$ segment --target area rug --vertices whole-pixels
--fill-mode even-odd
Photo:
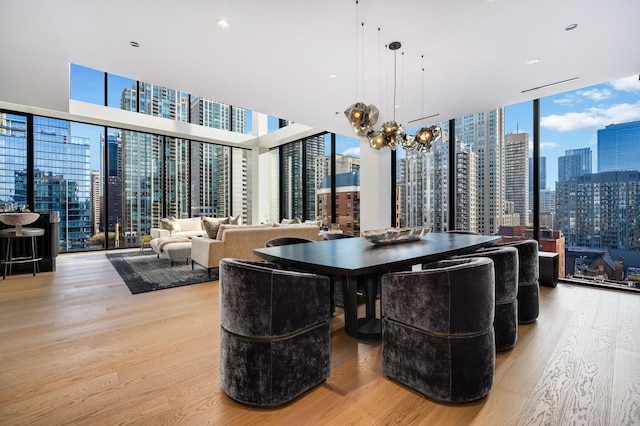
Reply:
[[[211,278],[208,277],[207,270],[197,265],[194,270],[184,261],[175,261],[171,267],[171,261],[163,258],[158,259],[156,253],[147,251],[134,251],[130,252],[108,253],[106,255],[133,295],[134,294],[194,284],[218,280],[218,269],[211,269]]]

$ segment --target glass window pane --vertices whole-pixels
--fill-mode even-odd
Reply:
[[[303,190],[303,181],[301,177],[301,172],[303,169],[302,156],[303,158],[303,142],[296,142],[285,145],[280,148],[281,174],[280,179],[282,204],[281,206],[282,210],[280,213],[283,218],[290,219],[297,218],[301,219],[303,215],[303,202],[302,198]]]
[[[25,204],[27,202],[26,197],[26,178],[27,156],[27,120],[26,116],[8,113],[0,111],[0,203],[3,208],[7,209],[13,203]]]
[[[165,137],[165,150],[164,154],[165,168],[164,178],[165,186],[167,207],[166,216],[170,217],[183,218],[190,217],[189,201],[190,193],[189,156],[189,141],[184,139]]]
[[[122,224],[118,228],[117,237],[119,241],[120,247],[135,247],[139,245],[139,236],[148,235],[152,227],[158,227],[160,220],[163,216],[164,199],[163,182],[164,159],[162,147],[162,137],[146,133],[123,130],[122,135],[121,160],[122,164],[122,197],[123,201],[122,216]]]
[[[107,168],[108,172],[106,205],[107,211],[107,223],[106,227],[109,237],[108,248],[116,248],[122,246],[123,240],[120,236],[122,231],[124,202],[123,201],[123,167],[122,144],[122,130],[110,128],[108,129],[106,138],[102,136],[103,150],[105,142],[107,145]]]
[[[229,216],[230,212],[227,202],[229,195],[229,182],[228,178],[229,168],[229,148],[219,145],[196,141],[191,141],[191,216],[224,217]]]
[[[131,79],[112,74],[107,74],[108,93],[107,106],[115,108],[122,109],[129,111],[137,111],[137,88],[136,81]]]
[[[634,286],[627,276],[629,268],[640,266],[640,182],[639,178],[640,162],[640,81],[635,77],[605,83],[541,99],[540,105],[541,127],[541,155],[547,158],[546,164],[550,199],[555,195],[555,203],[547,202],[541,190],[541,211],[545,211],[545,203],[555,208],[551,220],[555,217],[554,229],[561,231],[564,238],[566,257],[560,267],[560,274],[591,280],[607,280],[610,285]],[[542,238],[540,243],[545,247],[546,241]]]
[[[104,92],[104,72],[81,66],[72,63],[70,66],[70,99],[100,105],[105,105]]]
[[[35,205],[36,211],[59,211],[61,248],[61,252],[101,249],[99,242],[90,240],[96,232],[95,206],[96,196],[93,190],[99,190],[99,178],[92,171],[100,172],[100,127],[69,122],[65,120],[34,116],[34,161]]]
[[[232,148],[232,161],[233,159],[231,180],[232,184],[232,198],[231,215],[235,216],[240,215],[244,224],[252,224],[252,209],[251,196],[252,192],[250,183],[251,173],[251,151],[239,148]]]

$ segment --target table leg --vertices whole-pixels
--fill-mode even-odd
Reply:
[[[348,335],[365,340],[381,340],[381,324],[380,319],[376,317],[376,305],[378,273],[360,276],[347,276],[346,282],[344,288],[344,302],[345,330]],[[358,318],[358,297],[357,293],[358,285],[360,281],[366,289],[366,316],[362,318]]]

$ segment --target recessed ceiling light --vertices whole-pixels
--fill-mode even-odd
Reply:
[[[571,24],[567,26],[566,26],[565,30],[568,31],[575,30],[573,29],[577,28],[578,24],[573,23],[575,24]]]
[[[331,73],[327,76],[331,79],[335,79],[339,76],[335,73]]]
[[[139,43],[135,41],[131,41],[129,42],[130,46],[138,48],[136,47],[140,47]]]
[[[223,29],[225,29],[229,28],[229,22],[224,19],[219,19],[216,21],[218,26]]]
[[[525,63],[528,65],[531,65],[536,64],[540,62],[540,59],[538,58],[533,58],[529,60]]]

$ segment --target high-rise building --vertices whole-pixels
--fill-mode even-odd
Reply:
[[[115,232],[117,223],[122,224],[123,214],[123,207],[124,205],[122,196],[123,186],[123,169],[121,152],[122,148],[122,140],[120,132],[109,132],[105,140],[104,132],[101,136],[102,151],[104,151],[104,145],[106,142],[108,152],[107,161],[107,165],[103,165],[103,170],[106,169],[108,177],[107,184],[107,201],[108,205],[107,220],[107,226],[101,225],[102,229],[108,232]],[[100,221],[104,219],[101,216]]]
[[[458,143],[456,150],[456,213],[455,215],[456,223],[453,229],[477,232],[478,226],[477,203],[477,157],[470,147]]]
[[[70,121],[34,116],[34,140],[35,202],[34,211],[60,211],[60,227],[61,251],[84,250],[88,248],[93,229],[91,217],[91,177],[89,173],[90,167],[90,140],[84,137],[72,136]]]
[[[91,235],[94,235],[100,232],[101,212],[102,211],[101,206],[102,201],[100,194],[101,193],[100,186],[100,172],[94,169],[91,173],[91,194],[90,205],[92,227],[92,231]]]
[[[346,234],[360,236],[360,176],[359,172],[346,172],[344,173],[336,174],[335,180],[336,184],[336,193],[335,200],[337,217],[331,218],[331,222],[339,224],[340,230]],[[330,176],[326,176],[320,186],[315,195],[318,208],[317,212],[319,218],[328,217],[331,215],[332,208]]]
[[[577,177],[592,173],[592,153],[590,148],[577,149],[565,150],[565,155],[558,158],[558,181],[561,182],[568,181],[573,177]]]
[[[540,172],[540,190],[544,190],[547,189],[546,174],[546,157],[540,157],[540,164],[539,168]],[[529,157],[529,169],[528,167],[529,174],[529,192],[532,193],[533,191],[534,178],[533,175],[533,158]],[[531,206],[531,199],[530,204]],[[532,207],[529,208],[532,209]]]
[[[424,225],[429,224],[435,232],[444,232],[453,228],[453,224],[450,225],[448,221],[448,193],[449,189],[448,166],[449,162],[448,153],[449,134],[448,129],[448,122],[439,124],[442,126],[442,135],[441,139],[435,142],[429,155],[431,164],[431,171],[430,173],[431,183],[429,187],[430,191],[430,220]]]
[[[477,177],[476,186],[478,194],[477,198],[478,232],[485,235],[493,235],[498,233],[499,228],[503,223],[503,217],[505,210],[506,195],[505,190],[505,160],[504,131],[504,107],[493,110],[467,115],[456,120],[456,140],[471,148],[477,159]],[[520,190],[525,190],[526,186]]]
[[[241,214],[245,221],[250,217],[251,206],[250,199],[246,195],[246,191],[240,192],[247,183],[248,175],[248,157],[246,151],[209,143],[195,141],[191,142],[191,182],[192,186],[191,197],[191,215],[197,215],[218,217]],[[246,110],[241,108],[200,97],[195,97],[191,102],[191,122],[199,125],[241,133],[246,133]]]
[[[431,223],[431,204],[430,195],[431,171],[430,156],[418,155],[410,155],[400,161],[400,169],[397,173],[397,179],[399,184],[396,185],[396,195],[400,206],[398,206],[400,226],[419,226],[426,225]]]
[[[598,144],[597,151],[598,155],[597,162],[597,168],[598,172],[635,170],[640,170],[640,121],[636,121],[620,124],[611,124],[597,131]]]
[[[557,216],[558,226],[564,235],[568,245],[597,248],[632,250],[640,250],[640,179],[640,171],[626,171],[622,172],[606,172],[575,177],[568,181],[556,183]]]
[[[282,203],[280,213],[284,218],[314,219],[317,211],[316,204],[316,190],[318,186],[316,181],[317,173],[312,169],[316,164],[316,158],[324,156],[324,135],[318,135],[307,138],[300,142],[282,146],[280,152],[280,175]],[[308,217],[304,217],[305,206]],[[306,180],[300,177],[306,173]],[[306,182],[306,189],[301,185]]]
[[[335,168],[336,166],[335,174],[359,172],[360,168],[360,158],[353,156],[339,154],[335,154]],[[331,157],[328,155],[320,155],[316,157],[315,175],[316,173],[316,181],[318,185],[322,185],[325,177],[331,175]]]
[[[529,197],[529,172],[528,149],[528,133],[514,133],[505,135],[505,194],[507,202],[513,202],[513,210],[511,213],[519,215],[519,222],[515,225],[528,225]]]

